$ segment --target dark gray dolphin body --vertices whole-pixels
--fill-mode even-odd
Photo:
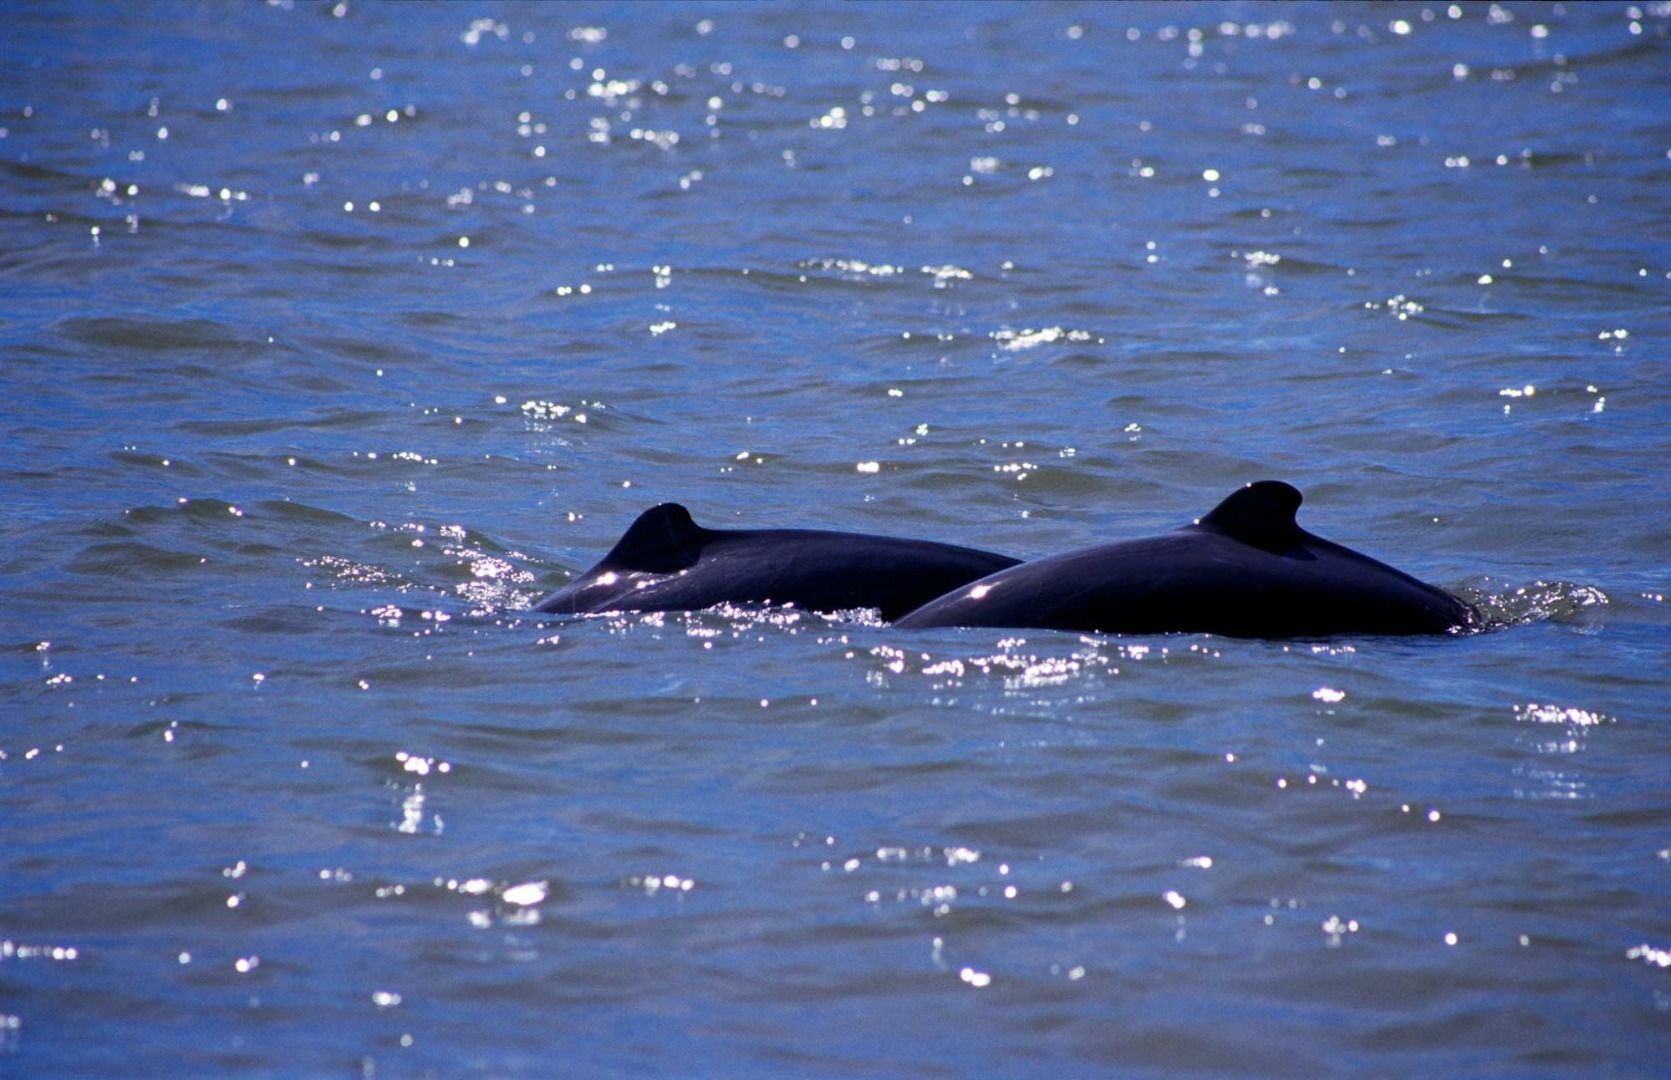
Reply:
[[[601,562],[535,607],[541,613],[578,614],[620,610],[652,611],[695,610],[723,603],[774,603],[821,611],[879,608],[883,619],[893,619],[951,590],[1018,563],[1015,559],[985,551],[911,539],[814,530],[708,530],[697,525],[683,506],[670,503],[653,507],[638,518]]]
[[[1449,594],[1375,560],[1306,532],[1294,520],[1303,495],[1289,484],[1265,480],[1236,491],[1196,523],[1159,536],[1080,549],[1003,570],[935,600],[896,621],[903,628],[954,626],[1057,629],[1119,633],[1207,632],[1239,637],[1308,638],[1350,634],[1439,634],[1472,624],[1472,610]]]

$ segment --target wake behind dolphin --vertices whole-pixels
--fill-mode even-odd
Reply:
[[[1090,547],[1024,563],[942,596],[895,622],[901,629],[952,626],[1055,629],[1117,633],[1204,632],[1251,638],[1310,638],[1354,634],[1440,634],[1469,627],[1475,620],[1471,609],[1456,598],[1376,560],[1304,531],[1294,519],[1303,497],[1292,485],[1264,480],[1233,493],[1197,522],[1160,536]]]

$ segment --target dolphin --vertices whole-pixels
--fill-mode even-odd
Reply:
[[[912,539],[815,530],[713,530],[697,526],[685,506],[665,502],[642,513],[602,560],[570,584],[542,600],[533,610],[541,613],[580,614],[622,610],[643,611],[697,610],[723,603],[782,604],[819,612],[873,608],[890,620],[962,585],[1019,563],[1015,558],[980,550]]]
[[[1378,561],[1304,531],[1294,518],[1304,496],[1295,488],[1279,481],[1260,481],[1235,492],[1194,523],[1158,536],[1084,548],[1017,565],[961,587],[896,620],[899,628],[964,627],[1041,628],[1112,633],[1204,632],[1244,638],[1316,638],[1353,634],[1442,634],[1472,627],[1478,619],[1472,609],[1453,596]]]

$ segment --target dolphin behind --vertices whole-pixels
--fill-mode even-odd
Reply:
[[[874,608],[889,620],[979,578],[1017,564],[1017,559],[980,550],[912,539],[817,530],[713,530],[698,526],[684,506],[666,502],[643,512],[599,563],[534,607],[540,613],[579,614],[618,610],[654,611],[695,610],[722,603],[783,604],[818,612]]]

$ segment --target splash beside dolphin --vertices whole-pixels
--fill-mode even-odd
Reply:
[[[819,611],[875,609],[888,621],[973,581],[1018,563],[1011,557],[974,549],[911,539],[816,530],[712,530],[697,525],[683,506],[667,502],[642,513],[601,562],[535,606],[540,613],[579,614],[621,610],[644,611],[696,610],[724,603],[772,603]]]
[[[1262,480],[1233,493],[1197,522],[1160,536],[1084,548],[1007,568],[924,605],[895,622],[899,628],[968,627],[1043,628],[1114,633],[1206,632],[1248,638],[1310,638],[1354,634],[1441,634],[1471,626],[1474,612],[1455,597],[1376,560],[1306,532],[1294,520],[1303,495],[1289,484]]]

